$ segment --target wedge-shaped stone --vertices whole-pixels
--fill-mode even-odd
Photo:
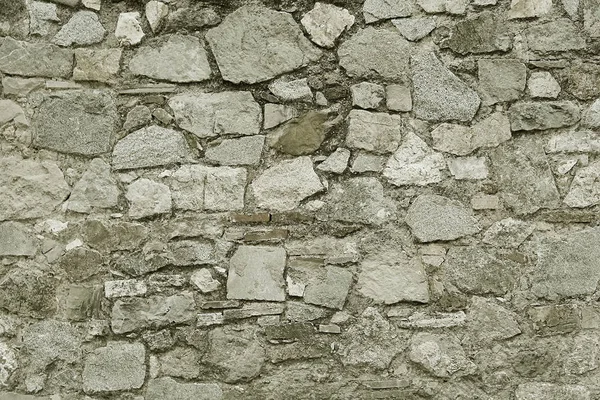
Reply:
[[[542,130],[558,128],[573,125],[580,120],[580,114],[579,107],[574,103],[570,101],[555,101],[551,102],[524,102],[514,103],[510,108],[508,112],[509,118],[511,122],[511,129],[514,131],[527,130]]]
[[[100,158],[95,158],[91,163],[80,179],[74,186],[68,202],[68,209],[72,211],[83,213],[87,213],[91,212],[93,208],[111,208],[117,205],[120,192],[116,180],[111,174],[110,165]]]
[[[182,133],[174,130],[153,125],[149,127],[140,129],[128,135],[116,144],[113,151],[113,167],[117,170],[141,168],[151,167],[185,162],[190,160],[191,156],[189,150],[186,140]]]
[[[340,45],[338,49],[339,64],[346,70],[347,74],[353,77],[378,77],[383,79],[403,82],[407,80],[409,75],[409,63],[410,45],[397,30],[379,29],[368,27],[354,34],[351,38]]]
[[[446,164],[442,154],[434,151],[421,139],[415,134],[411,132],[406,135],[401,145],[389,159],[382,174],[392,183],[397,186],[410,185],[416,185],[423,186],[434,183],[440,182],[443,178],[442,170],[446,169]]]
[[[518,60],[504,59],[483,59],[478,61],[478,65],[479,91],[485,105],[491,105],[500,102],[518,99],[523,93],[525,89],[527,76],[527,69],[525,65]]]
[[[211,137],[219,135],[231,134],[242,135],[253,135],[259,133],[262,120],[261,106],[256,102],[250,92],[220,92],[216,93],[183,94],[175,96],[169,100],[169,104],[175,115],[175,120],[179,127],[188,131],[201,138]]]
[[[413,202],[409,208],[405,220],[414,235],[420,242],[445,241],[454,240],[458,238],[474,234],[480,231],[481,229],[471,210],[458,201],[437,195],[420,195]]]
[[[139,219],[171,213],[172,201],[170,189],[167,185],[145,178],[140,178],[128,186],[125,196],[130,203],[129,212],[130,218]]]
[[[303,34],[291,15],[287,13],[275,11],[262,6],[248,5],[239,8],[227,16],[219,26],[208,31],[206,37],[214,54],[221,73],[225,80],[235,83],[253,83],[265,81],[287,72],[292,71],[318,59],[321,53]]]
[[[3,172],[0,176],[0,221],[11,219],[26,219],[46,216],[54,212],[55,208],[65,200],[70,193],[70,189],[64,178],[63,174],[56,163],[49,161],[38,162],[33,160],[23,160],[13,157],[0,158],[0,168]]]
[[[109,152],[112,146],[118,118],[117,109],[113,98],[107,91],[93,90],[83,90],[63,93],[57,96],[47,97],[38,108],[33,121],[34,136],[33,143],[36,147],[49,149],[59,152],[91,156]]]
[[[495,340],[504,340],[516,336],[522,332],[517,321],[517,315],[497,303],[496,301],[482,297],[474,296],[473,295],[467,318],[467,330],[471,338],[477,342],[488,343]]]
[[[174,82],[200,82],[209,79],[211,75],[211,69],[207,57],[206,52],[199,39],[194,36],[187,36],[174,34],[167,37],[165,42],[156,47],[146,46],[139,48],[134,55],[129,64],[129,68],[133,74],[138,75],[145,76],[156,79]]]
[[[564,203],[570,207],[579,208],[583,208],[595,205],[600,203],[600,161],[595,161],[589,165],[578,170],[570,185],[569,191],[564,199]]]
[[[6,74],[25,76],[37,76],[53,78],[69,78],[73,68],[73,52],[69,49],[63,49],[57,46],[44,43],[32,43],[15,40],[9,37],[0,38],[0,71]]]
[[[71,18],[61,29],[54,38],[53,42],[61,46],[70,46],[74,44],[79,45],[89,45],[101,42],[104,38],[106,31],[100,22],[97,13],[90,11],[77,11]]]
[[[442,62],[431,52],[423,52],[412,57],[411,64],[413,79],[413,108],[418,118],[429,120],[445,121],[449,120],[468,121],[472,119],[479,108],[481,101],[476,92],[444,66]]]
[[[240,246],[233,255],[230,261],[227,284],[227,299],[285,301],[285,296],[283,274],[286,262],[286,250],[280,247],[260,246]]]
[[[304,299],[306,303],[318,305],[330,308],[342,309],[344,305],[353,280],[352,272],[344,268],[333,266],[326,266],[324,267],[319,265],[309,266],[298,265],[288,269],[288,276],[295,282],[305,284]]]
[[[349,115],[349,124],[348,133],[346,139],[346,145],[351,148],[362,149],[370,152],[381,153],[389,153],[396,150],[401,141],[403,128],[401,116],[384,113],[378,113],[359,110],[352,110]]]

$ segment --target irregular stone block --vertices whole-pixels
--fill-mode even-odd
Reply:
[[[142,39],[145,35],[142,29],[140,19],[140,12],[127,12],[125,13],[120,13],[117,22],[115,30],[115,36],[122,45],[127,45],[132,46],[140,43]]]
[[[526,42],[527,48],[532,51],[538,53],[550,53],[584,49],[586,46],[586,40],[581,36],[579,28],[566,18],[562,18],[554,21],[528,27],[523,32]]]
[[[222,165],[257,165],[260,161],[265,140],[265,137],[261,135],[244,137],[237,139],[225,139],[215,146],[207,148],[205,152],[205,157],[207,161]]]
[[[77,81],[96,81],[110,83],[116,79],[120,68],[120,62],[122,53],[122,49],[86,49],[78,48],[74,50],[75,56],[75,66],[73,72],[73,79]]]
[[[336,151],[331,154],[321,163],[316,168],[321,171],[334,173],[339,174],[343,173],[346,169],[351,155],[351,152],[347,149],[341,148],[337,148]]]
[[[67,204],[67,208],[72,211],[83,213],[89,213],[95,208],[111,208],[117,206],[118,200],[120,193],[116,180],[111,174],[111,168],[106,162],[98,157],[91,162],[79,181],[74,186],[71,195]]]
[[[145,355],[145,349],[143,345],[139,343],[133,343],[110,341],[106,343],[106,347],[99,347],[87,356],[82,376],[83,380],[83,389],[86,393],[111,392],[125,390],[139,389],[143,384],[146,376]]]
[[[486,179],[488,176],[488,170],[485,157],[465,157],[459,158],[448,159],[447,162],[448,168],[453,177],[458,180],[477,180]]]
[[[128,186],[125,196],[130,203],[129,216],[134,219],[139,219],[164,214],[170,213],[172,204],[170,188],[163,184],[144,178],[137,180]]]
[[[223,398],[223,393],[218,384],[214,383],[180,383],[169,377],[161,377],[163,378],[150,379],[146,393],[146,400],[163,400],[172,397],[181,400],[219,400]]]
[[[147,291],[147,286],[145,282],[140,280],[132,279],[125,279],[123,280],[108,281],[104,283],[104,293],[105,297],[110,299],[113,298],[127,297],[140,296],[145,295]]]
[[[101,42],[104,38],[106,31],[100,22],[97,13],[90,11],[77,11],[53,38],[53,43],[66,47],[74,44],[79,45],[89,45]]]
[[[491,225],[486,231],[481,242],[499,247],[518,248],[535,230],[535,225],[512,218],[506,218]]]
[[[318,305],[330,308],[342,309],[345,303],[347,295],[353,280],[353,276],[351,272],[344,268],[332,266],[296,266],[288,268],[288,274],[294,281],[301,282],[305,285],[304,298],[306,303]]]
[[[350,86],[352,97],[353,105],[365,109],[374,109],[378,107],[385,95],[383,86],[376,84],[367,82],[364,82],[357,84]]]
[[[33,234],[26,225],[16,222],[4,222],[0,224],[0,256],[32,256],[36,254],[38,246]]]
[[[478,342],[489,343],[490,341],[507,339],[518,335],[522,332],[517,321],[516,314],[503,307],[493,300],[482,297],[473,296],[471,306],[468,311],[467,322],[467,330],[473,339]]]
[[[592,206],[600,203],[600,162],[596,161],[587,166],[577,170],[576,174],[572,181],[568,192],[564,199],[564,203],[570,207],[581,208]]]
[[[409,1],[395,2],[391,2],[384,0],[366,0],[363,6],[363,15],[367,24],[379,21],[379,20],[403,17],[407,17],[413,14],[415,8],[413,3]]]
[[[68,49],[63,49],[57,46],[44,43],[32,43],[15,40],[9,37],[5,37],[0,39],[0,54],[4,54],[0,59],[0,71],[6,74],[25,76],[39,76],[53,78],[69,78],[73,69],[73,51]]]
[[[0,282],[0,307],[11,313],[18,315],[36,318],[44,318],[56,311],[56,283],[55,279],[45,274],[41,271],[37,269],[30,269],[24,270],[17,268],[13,268],[5,274]]]
[[[439,377],[459,377],[473,374],[476,369],[476,365],[469,360],[460,344],[459,340],[454,335],[444,335],[425,333],[417,333],[411,341],[409,356],[412,361],[420,365],[433,375]]]
[[[308,33],[312,41],[318,45],[323,47],[330,48],[334,46],[336,40],[345,30],[350,28],[355,23],[355,17],[348,12],[348,10],[326,3],[316,2],[314,8],[303,16],[301,22]]]
[[[302,116],[288,122],[270,133],[267,137],[267,142],[269,146],[274,148],[281,152],[297,156],[311,154],[319,149],[325,137],[327,127],[326,123],[328,116],[326,112],[310,111]]]
[[[208,31],[206,37],[214,54],[221,73],[225,80],[235,83],[245,82],[250,84],[265,81],[287,72],[295,70],[320,57],[321,52],[307,40],[290,14],[276,11],[260,6],[246,4],[227,16],[219,26]]]
[[[144,46],[139,48],[134,55],[129,63],[129,69],[135,75],[146,76],[155,79],[167,81],[184,83],[191,82],[200,82],[209,79],[211,75],[211,69],[207,57],[206,52],[199,39],[193,36],[175,34],[168,35],[165,41],[156,47]]]
[[[359,110],[352,110],[349,115],[349,124],[348,133],[346,139],[346,145],[351,148],[356,148],[377,153],[389,153],[397,149],[401,141],[403,128],[403,122],[400,116],[383,113],[378,113]]]
[[[286,102],[295,101],[299,101],[312,102],[313,98],[312,91],[307,82],[307,78],[292,80],[287,79],[289,78],[280,78],[270,83],[268,87],[270,91],[282,101]]]
[[[447,13],[457,15],[461,15],[466,13],[466,8],[469,2],[465,0],[417,0],[417,4],[427,13]]]
[[[595,39],[600,37],[600,2],[597,0],[583,0],[582,5],[584,21],[584,30],[590,37]],[[577,10],[575,10],[576,15]]]
[[[582,63],[571,67],[569,72],[567,90],[580,100],[589,100],[597,98],[600,94],[600,65],[589,63]]]
[[[539,17],[543,15],[547,14],[551,11],[552,7],[552,0],[511,0],[511,6],[508,12],[508,19],[518,19]]]
[[[491,105],[500,102],[514,100],[520,98],[524,91],[526,85],[527,69],[524,64],[517,60],[503,59],[483,59],[478,61],[479,90],[481,94],[484,105]]]
[[[591,400],[591,395],[589,391],[586,387],[579,385],[564,385],[542,382],[521,383],[517,388],[515,392],[516,400],[551,400],[555,399],[574,400]]]
[[[561,88],[559,84],[554,78],[550,72],[544,71],[535,71],[530,76],[527,83],[529,93],[532,98],[543,98],[556,99],[561,91]]]
[[[267,103],[264,107],[264,129],[270,129],[279,125],[289,120],[298,116],[298,113],[295,107],[279,104]]]
[[[407,40],[412,41],[417,41],[423,38],[433,31],[436,27],[435,19],[431,18],[408,18],[406,19],[397,19],[392,21],[393,24],[398,30]]]
[[[512,40],[508,32],[506,23],[502,19],[500,14],[489,11],[485,11],[472,18],[467,19],[459,22],[454,26],[450,37],[445,43],[454,52],[465,55],[471,53],[476,54],[496,52],[506,52],[511,48]]]

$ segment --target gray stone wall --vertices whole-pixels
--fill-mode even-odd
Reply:
[[[596,0],[285,0],[129,0],[0,0],[0,400],[216,400],[225,399],[600,400],[600,312],[598,285],[600,278],[600,158],[600,2]]]

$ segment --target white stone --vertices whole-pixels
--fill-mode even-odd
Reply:
[[[346,145],[351,148],[364,150],[377,153],[390,153],[397,149],[402,137],[402,121],[400,116],[383,113],[378,113],[361,110],[352,110],[349,114],[349,121],[348,133],[346,139]]]
[[[561,91],[561,88],[558,82],[553,77],[550,72],[544,71],[536,71],[531,74],[528,81],[528,90],[531,97],[538,98],[547,98],[556,99]]]
[[[104,38],[106,31],[100,22],[97,13],[90,11],[77,11],[71,18],[61,29],[56,35],[53,40],[53,43],[63,46],[71,46],[72,44],[83,45],[89,45],[101,42]]]
[[[168,5],[164,3],[159,1],[152,0],[146,3],[145,10],[145,15],[151,28],[153,32],[156,32],[161,26],[164,20],[167,16],[169,11]]]
[[[446,163],[442,154],[434,151],[421,139],[415,133],[408,133],[405,137],[402,143],[395,153],[388,159],[383,174],[391,183],[397,186],[410,185],[416,185],[423,186],[442,181],[443,177],[442,171],[446,168]]]
[[[141,42],[142,39],[145,35],[142,29],[140,21],[140,12],[128,12],[119,14],[119,16],[115,31],[115,37],[119,40],[122,45],[135,45]]]
[[[318,45],[323,47],[330,48],[334,46],[336,40],[345,30],[350,28],[355,23],[355,17],[348,12],[348,10],[325,3],[316,2],[314,8],[303,16],[301,22],[308,33],[312,41]]]
[[[139,219],[164,214],[170,213],[172,204],[171,193],[168,186],[145,178],[141,178],[129,185],[125,196],[130,203],[129,216],[134,219]]]
[[[298,113],[295,107],[286,105],[267,103],[264,107],[264,129],[270,129],[279,125],[289,120],[298,116]]]
[[[507,116],[500,112],[495,112],[484,119],[472,125],[472,145],[474,149],[481,148],[490,148],[498,146],[498,145],[511,139],[512,137],[510,126],[510,122]]]
[[[279,78],[268,85],[269,89],[272,93],[283,101],[299,101],[312,102],[313,98],[312,91],[308,85],[307,78],[304,78],[290,81],[285,78]]]
[[[302,282],[297,282],[292,276],[288,275],[286,278],[287,292],[289,296],[296,297],[303,297],[305,292],[306,284]]]
[[[87,8],[92,9],[98,11],[101,9],[101,0],[82,0],[82,4]]]
[[[210,270],[206,268],[202,268],[192,273],[190,280],[202,293],[209,293],[219,289],[220,285],[220,282],[212,277]]]
[[[205,156],[206,160],[212,163],[216,163],[222,165],[256,165],[260,163],[262,153],[265,141],[265,137],[261,135],[243,137],[236,139],[226,139],[218,143],[218,145],[207,148],[205,152]]]
[[[281,211],[291,210],[297,207],[302,200],[324,189],[323,185],[314,171],[312,162],[310,157],[300,157],[289,160],[282,161],[267,169],[254,180],[251,185],[253,193],[259,207]]]
[[[471,153],[474,149],[472,143],[472,137],[473,133],[470,127],[456,124],[442,123],[431,132],[431,134],[433,141],[433,149],[461,156]]]
[[[141,296],[145,295],[147,291],[147,287],[145,282],[140,280],[132,279],[122,280],[108,281],[104,283],[104,293],[106,298],[116,298],[137,296]]]
[[[412,110],[412,98],[410,86],[406,85],[395,84],[386,86],[386,105],[389,110],[407,112]]]
[[[464,157],[462,158],[456,158],[448,159],[447,163],[450,173],[458,180],[478,180],[487,178],[489,172],[486,163],[486,157]]]
[[[198,315],[196,325],[198,327],[204,327],[224,324],[225,320],[223,313],[203,313]]]
[[[383,86],[377,84],[366,82],[361,83],[350,86],[352,97],[353,105],[365,109],[374,109],[378,107],[384,98],[384,90]]]
[[[423,38],[436,28],[436,24],[433,18],[425,17],[427,18],[410,18],[396,19],[392,21],[393,24],[406,39],[412,41],[417,41]]]
[[[80,179],[73,188],[71,195],[67,204],[67,209],[77,212],[83,213],[87,213],[91,212],[93,208],[111,208],[117,205],[120,192],[116,180],[111,174],[111,167],[102,159],[96,157],[91,163]]]
[[[570,132],[556,134],[552,136],[545,147],[545,151],[548,153],[592,153],[596,154],[600,153],[600,134],[593,131],[572,131]]]
[[[222,211],[239,210],[244,207],[245,190],[247,178],[247,173],[245,169],[241,168],[221,167],[217,168],[209,168],[206,175],[204,202],[205,209],[215,211]]]
[[[415,7],[411,1],[400,1],[378,0],[366,0],[363,6],[363,15],[367,24],[379,21],[379,20],[403,17],[407,17],[413,14]]]
[[[254,300],[285,301],[285,286],[283,276],[286,260],[286,251],[281,247],[259,246],[249,246],[243,245],[238,248],[230,260],[230,267],[228,272],[227,289],[227,299]]]
[[[552,0],[512,0],[510,8],[507,15],[509,19],[515,19],[530,18],[542,16],[549,13],[552,7]]]
[[[489,195],[482,193],[476,193],[471,199],[471,207],[475,210],[481,210],[498,209],[500,206],[500,198],[496,195]]]
[[[202,210],[204,207],[204,189],[206,178],[206,170],[204,166],[198,165],[184,165],[171,174],[171,179],[169,183],[172,195],[173,207],[179,210]]]
[[[596,161],[578,170],[570,186],[569,191],[564,199],[564,203],[570,207],[579,208],[583,208],[595,205],[600,203],[600,161]]]
[[[563,7],[569,16],[572,20],[578,20],[579,0],[561,0]]]
[[[458,339],[453,334],[440,334],[418,333],[411,340],[409,355],[410,360],[420,365],[429,372],[438,377],[458,377],[473,374],[476,369],[476,365],[468,359]]]
[[[331,155],[320,164],[315,169],[326,172],[331,172],[337,174],[341,174],[346,170],[351,153],[348,149],[342,148],[337,148],[335,152],[331,154]]]

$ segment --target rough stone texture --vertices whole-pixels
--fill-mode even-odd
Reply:
[[[582,63],[571,68],[567,90],[576,97],[583,100],[589,100],[597,98],[600,94],[600,65],[589,63]]]
[[[538,103],[532,102],[526,102],[514,103],[509,110],[509,117],[511,120],[511,128],[513,131],[526,130],[543,130],[563,127],[572,125],[579,121],[580,117],[579,109],[573,102],[565,101],[543,102]]]
[[[512,0],[510,9],[508,13],[508,19],[515,19],[530,18],[539,17],[549,13],[552,7],[552,0]]]
[[[433,31],[436,26],[434,18],[412,18],[410,19],[398,19],[391,21],[394,25],[405,38],[410,41],[417,41],[423,38]]]
[[[118,117],[114,100],[108,92],[93,90],[80,91],[68,92],[57,97],[50,97],[44,100],[34,117],[33,126],[35,133],[33,142],[35,146],[65,153],[70,153],[91,156],[109,152],[114,140],[115,125]]]
[[[154,79],[175,82],[199,82],[209,79],[211,75],[211,69],[207,57],[206,52],[198,39],[192,36],[176,35],[170,35],[165,42],[155,47],[144,46],[138,49],[128,65],[133,74],[138,75],[146,76]]]
[[[125,196],[130,203],[129,216],[134,219],[139,219],[169,213],[171,212],[171,193],[168,186],[145,178],[141,178],[128,186]]]
[[[79,11],[73,15],[69,21],[64,25],[54,38],[53,42],[61,46],[70,46],[74,44],[79,45],[89,45],[101,42],[103,39],[106,31],[100,22],[97,14],[90,11]]]
[[[442,335],[425,333],[418,333],[413,338],[411,342],[409,356],[411,360],[438,377],[462,376],[471,374],[475,371],[476,367],[467,357],[457,338],[451,335],[446,336]]]
[[[561,19],[554,21],[545,23],[529,27],[522,32],[527,44],[528,49],[536,53],[550,53],[584,49],[586,45],[584,37],[579,32],[578,28],[569,19]]]
[[[441,241],[453,240],[465,236],[475,234],[481,230],[476,220],[470,211],[464,205],[457,201],[442,196],[434,195],[421,195],[415,199],[408,210],[405,221],[409,226],[413,234],[421,242]]]
[[[241,7],[227,16],[219,26],[208,31],[206,37],[216,59],[223,79],[235,83],[254,83],[268,80],[278,75],[295,70],[319,58],[320,52],[305,38],[300,29],[290,14],[279,12],[258,6],[249,5]]]
[[[15,40],[9,37],[5,37],[0,40],[0,54],[4,54],[0,59],[0,71],[6,74],[13,74],[23,76],[39,76],[53,78],[68,78],[71,74],[73,67],[73,51],[68,49],[63,49],[51,44],[41,43],[32,43]]]
[[[99,158],[93,160],[81,178],[74,186],[68,201],[68,209],[72,211],[83,213],[88,213],[95,208],[112,208],[117,205],[120,192],[116,180],[111,174],[110,166],[106,162]]]
[[[286,253],[284,249],[279,247],[253,246],[240,246],[231,259],[227,282],[227,298],[232,299],[258,300],[285,301],[285,296],[283,278],[283,273],[285,265]]]
[[[401,118],[396,115],[392,115],[384,113],[376,113],[359,110],[352,110],[349,115],[349,122],[348,133],[346,139],[346,145],[351,148],[360,149],[377,153],[389,153],[397,149],[401,140],[403,127]]]
[[[411,2],[392,2],[385,0],[365,0],[363,7],[363,15],[366,23],[370,23],[385,19],[397,18],[398,17],[407,17],[412,15],[415,7]]]
[[[146,400],[163,400],[171,396],[180,400],[221,400],[224,394],[218,384],[212,383],[180,383],[169,377],[163,377],[161,378],[153,379],[149,381],[146,396]]]
[[[533,400],[535,399],[542,400],[559,398],[567,400],[587,400],[591,399],[591,395],[586,387],[579,385],[562,385],[543,382],[532,382],[519,385],[516,390],[515,395],[517,400]]]
[[[298,101],[312,102],[313,96],[311,89],[308,84],[306,78],[294,80],[290,80],[282,78],[274,81],[268,86],[270,91],[281,100],[285,102]]]
[[[476,92],[470,88],[443,65],[441,61],[432,52],[424,52],[412,57],[411,62],[414,89],[413,96],[415,114],[420,118],[428,120],[454,120],[467,121],[473,118],[478,109],[481,102]]]
[[[564,203],[570,207],[581,208],[592,206],[600,203],[600,187],[598,180],[600,177],[600,163],[596,161],[587,166],[577,170],[576,174],[572,181],[568,192],[564,199]]]
[[[262,115],[260,107],[250,92],[222,92],[218,93],[200,93],[195,95],[185,94],[172,97],[168,102],[175,115],[175,120],[179,127],[188,131],[201,138],[211,137],[224,134],[251,135],[258,133],[261,125]]]
[[[207,161],[222,165],[254,165],[259,164],[261,157],[265,140],[264,136],[256,135],[258,136],[244,137],[237,139],[225,139],[217,145],[206,149],[205,156]]]
[[[350,28],[355,23],[355,17],[348,12],[348,10],[325,3],[316,2],[314,8],[303,16],[301,22],[304,27],[310,36],[311,40],[318,45],[323,47],[330,48],[334,46],[336,40],[345,30]]]
[[[274,148],[283,153],[299,156],[310,154],[318,150],[325,138],[327,127],[326,129],[327,114],[323,112],[310,111],[302,116],[286,123],[270,133],[267,137],[267,142],[269,146]]]
[[[115,32],[115,37],[119,40],[122,45],[128,45],[130,46],[139,44],[145,35],[142,28],[140,14],[139,12],[126,12],[124,13],[120,13],[117,22]]]
[[[512,40],[506,28],[505,22],[501,19],[500,14],[490,11],[481,13],[475,17],[458,22],[454,27],[450,37],[447,41],[448,47],[455,52],[463,55],[471,53],[478,54],[496,52],[505,52],[510,49]]]
[[[366,109],[373,109],[377,108],[382,101],[385,95],[384,88],[380,85],[375,84],[367,82],[362,83],[351,86],[351,91],[352,95],[353,105]]]
[[[482,96],[484,105],[491,105],[496,103],[518,99],[522,94],[526,85],[527,70],[524,64],[517,60],[497,59],[479,60],[478,65],[479,90]]]
[[[379,77],[387,80],[405,82],[409,77],[409,43],[397,31],[368,27],[361,30],[339,46],[338,55],[341,65],[349,76],[356,77]]]
[[[0,256],[31,256],[35,255],[38,247],[36,242],[31,232],[29,232],[26,225],[16,222],[4,222],[0,224]]]
[[[527,82],[529,94],[535,98],[545,98],[556,99],[561,91],[561,87],[551,74],[550,72],[544,71],[536,71],[531,74]]]
[[[126,342],[108,342],[106,346],[97,349],[86,358],[84,369],[82,374],[84,391],[90,393],[137,389],[143,385],[146,373],[145,362],[145,349],[143,345],[138,343],[130,344]]]
[[[96,81],[109,83],[115,80],[120,68],[120,63],[122,52],[120,49],[87,49],[79,48],[75,50],[75,66],[73,72],[73,79],[79,81]]]

